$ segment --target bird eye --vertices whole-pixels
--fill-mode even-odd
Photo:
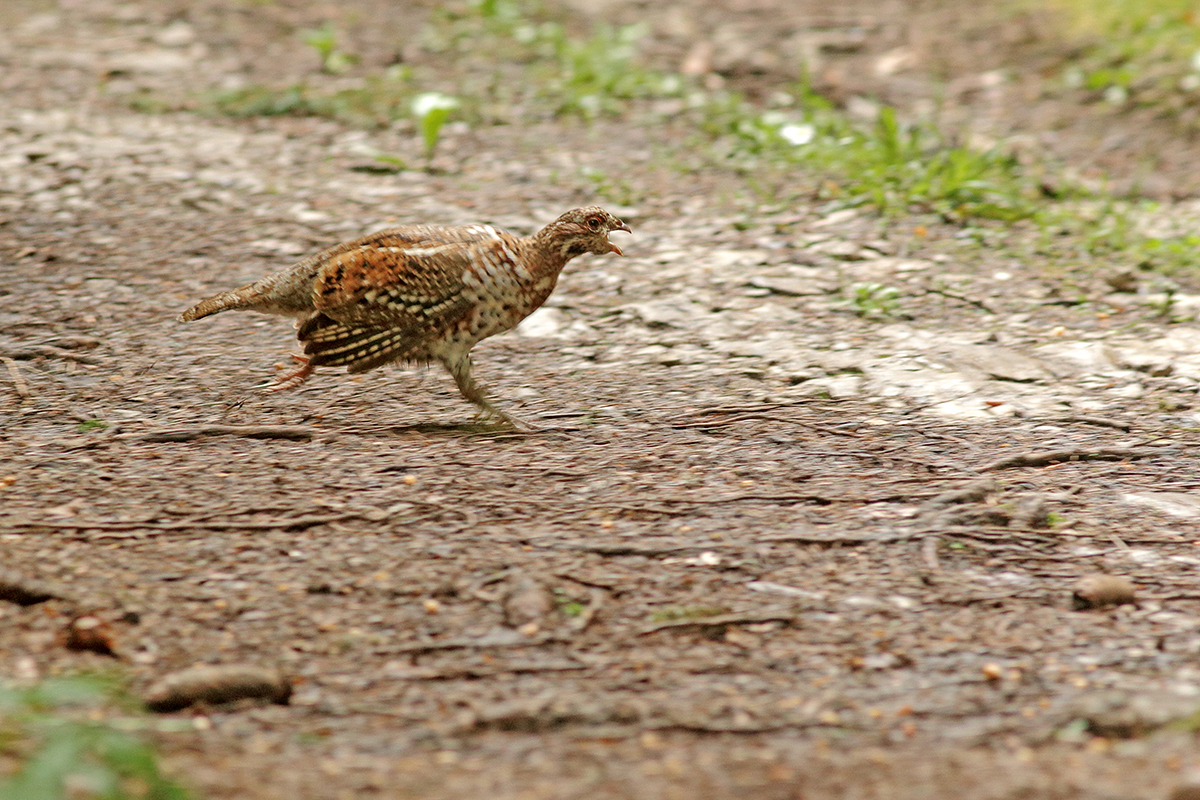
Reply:
[[[591,217],[586,220],[586,222],[589,228],[594,231],[599,230],[601,226],[601,222],[600,218],[596,217]]]

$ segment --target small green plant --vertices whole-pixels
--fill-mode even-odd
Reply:
[[[114,682],[98,678],[51,678],[29,688],[0,687],[0,750],[16,756],[23,764],[17,773],[0,782],[0,798],[19,800],[64,800],[69,797],[93,797],[112,800],[187,800],[194,795],[161,773],[155,751],[131,731],[143,726],[136,718],[120,717],[104,721],[104,707],[111,704],[118,694]]]
[[[554,601],[559,610],[566,616],[571,617],[579,617],[584,613],[586,606],[582,603],[572,599],[565,591],[560,588],[554,588],[553,593]]]
[[[390,68],[384,74],[365,77],[357,86],[343,87],[332,91],[319,89],[300,83],[281,88],[253,85],[204,97],[199,104],[201,110],[234,117],[269,116],[315,116],[337,119],[348,124],[364,127],[381,127],[408,114],[412,89],[410,83],[411,71],[405,67]]]
[[[80,433],[85,433],[96,430],[103,430],[109,427],[108,423],[98,419],[90,419],[82,421],[78,426],[77,429]]]
[[[929,125],[900,125],[893,108],[882,107],[873,126],[859,126],[801,85],[782,107],[760,111],[736,95],[720,94],[701,100],[701,128],[715,139],[715,156],[751,174],[802,164],[827,172],[817,195],[843,206],[870,205],[886,215],[930,210],[956,222],[979,217],[1010,221],[1034,217],[1038,212],[1038,190],[1013,158],[996,151],[980,151],[950,142]]]
[[[314,49],[318,54],[321,60],[321,70],[326,73],[334,75],[346,72],[359,59],[339,49],[337,45],[337,33],[332,24],[327,22],[320,28],[302,31],[300,35],[303,42]]]
[[[639,98],[671,96],[678,93],[683,84],[678,77],[663,75],[638,67],[635,61],[639,42],[648,32],[648,27],[642,23],[613,28],[608,26],[598,27],[589,38],[575,38],[567,35],[562,26],[556,23],[546,23],[534,29],[536,33],[529,43],[537,49],[553,56],[554,70],[544,76],[540,93],[544,97],[559,98],[557,113],[575,113],[590,119],[608,113],[619,113],[623,108],[623,101]]]
[[[851,303],[860,317],[891,317],[896,313],[899,307],[900,292],[897,288],[877,283],[855,283],[850,287],[851,293]]]
[[[592,184],[593,189],[598,196],[617,205],[626,206],[632,205],[640,199],[641,194],[628,180],[622,177],[614,177],[603,171],[590,167],[586,167],[581,170],[581,175]]]
[[[426,158],[431,159],[439,141],[441,129],[448,119],[451,112],[461,105],[456,98],[437,92],[427,92],[417,96],[412,102],[411,109],[418,122],[423,139]]]
[[[675,96],[679,95],[685,83],[680,76],[644,68],[637,62],[640,43],[650,29],[643,23],[615,27],[598,26],[582,37],[569,32],[565,20],[554,19],[543,7],[511,0],[475,0],[464,13],[449,8],[435,14],[432,23],[421,32],[422,45],[432,53],[458,52],[465,63],[473,53],[489,53],[489,69],[500,75],[497,61],[521,66],[520,80],[493,82],[490,99],[509,107],[522,106],[537,114],[577,115],[589,119],[626,112],[629,100]]]

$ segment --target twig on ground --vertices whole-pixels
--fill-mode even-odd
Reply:
[[[1161,451],[1154,450],[1123,448],[1106,448],[1084,449],[1077,449],[1044,451],[1013,454],[990,462],[978,468],[980,472],[984,472],[1010,468],[1047,466],[1056,463],[1076,461],[1115,460],[1129,460],[1145,458],[1160,454]]]
[[[791,533],[778,536],[771,536],[761,537],[754,540],[756,544],[769,543],[784,543],[830,545],[884,543],[907,541],[928,536],[928,531],[913,530],[909,531],[886,533],[869,533],[854,535],[834,536],[806,533]]]
[[[11,377],[18,395],[25,400],[30,397],[28,386],[23,377],[16,362],[13,358],[6,356],[0,356],[0,361],[4,362]]]
[[[605,556],[640,556],[651,557],[676,554],[697,551],[712,550],[715,546],[710,543],[654,547],[639,546],[623,543],[582,543],[576,542],[560,543],[556,540],[554,544],[548,545],[546,549],[551,549],[589,553]],[[541,546],[536,542],[530,541],[531,546]]]
[[[17,520],[0,518],[0,528],[23,528],[65,530],[91,530],[107,532],[136,531],[147,531],[155,533],[194,530],[301,530],[318,525],[365,517],[364,512],[349,512],[337,514],[302,516],[257,522],[233,522],[190,520],[169,523],[139,522],[115,522],[44,520]],[[102,535],[93,538],[113,538]]]
[[[211,436],[230,436],[257,439],[278,439],[296,441],[306,441],[314,437],[314,431],[310,428],[299,426],[269,425],[206,425],[197,427],[181,428],[154,432],[137,436],[138,440],[155,443],[188,442]]]
[[[989,478],[976,480],[962,487],[941,492],[924,502],[920,508],[921,512],[926,513],[939,510],[954,505],[980,502],[989,495],[997,492],[1001,489],[994,479]]]
[[[549,664],[527,663],[516,663],[491,667],[480,667],[464,665],[443,669],[415,666],[400,672],[388,671],[388,679],[415,681],[429,681],[491,678],[508,674],[531,674],[579,671],[588,669],[589,665],[581,663],[553,663]]]
[[[20,348],[0,349],[0,358],[10,359],[18,361],[25,360],[33,360],[39,358],[58,358],[90,365],[98,364],[99,360],[93,357],[74,352],[70,350],[50,345],[28,345]]]
[[[680,721],[651,726],[648,730],[667,731],[681,731],[699,733],[738,734],[753,734],[800,730],[810,728],[830,728],[849,729],[848,725],[835,725],[814,720],[804,722],[792,721],[776,723],[749,724],[741,725],[732,723],[728,724],[710,723],[702,721]]]
[[[398,655],[419,654],[438,651],[501,648],[514,648],[535,647],[550,643],[570,643],[570,640],[553,635],[536,636],[530,637],[513,630],[505,629],[478,637],[459,637],[445,640],[409,643],[379,649],[374,652],[379,655]]]
[[[931,535],[922,539],[921,548],[922,558],[925,565],[930,572],[940,572],[941,568],[938,555],[938,548],[940,541],[939,537],[935,535]]]
[[[960,301],[976,307],[990,314],[998,313],[983,300],[976,299],[942,288],[927,286],[925,288],[927,294],[933,294]]]
[[[667,621],[647,627],[637,633],[640,637],[664,630],[677,630],[682,629],[724,627],[737,624],[752,624],[770,622],[793,622],[798,615],[790,609],[769,609],[755,612],[733,613],[690,619]]]
[[[1133,423],[1129,422],[1101,417],[1086,415],[1067,415],[1056,419],[1055,421],[1067,423],[1079,423],[1111,428],[1128,432],[1133,428]]]

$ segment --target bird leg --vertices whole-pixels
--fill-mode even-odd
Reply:
[[[292,354],[292,359],[300,365],[298,368],[280,377],[268,391],[272,393],[295,388],[303,384],[315,372],[315,367],[311,364],[308,356]]]
[[[461,358],[443,360],[444,365],[454,378],[458,388],[463,397],[477,406],[480,410],[480,417],[489,415],[514,428],[520,427],[524,424],[515,418],[492,405],[487,399],[483,391],[474,380],[471,374],[472,363],[469,354]]]

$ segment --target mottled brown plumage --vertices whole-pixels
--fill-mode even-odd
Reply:
[[[560,272],[571,259],[585,253],[622,253],[608,238],[610,231],[631,231],[627,225],[598,206],[571,210],[532,236],[522,238],[486,225],[398,227],[336,246],[249,285],[213,296],[184,311],[178,319],[188,322],[226,310],[252,310],[297,318],[297,337],[303,345],[302,367],[284,379],[277,389],[300,385],[318,366],[346,366],[349,373],[365,372],[393,361],[416,363],[440,362],[453,374],[461,394],[485,412],[512,424],[512,418],[492,406],[471,376],[470,349],[480,340],[510,329],[543,304],[554,288]]]

